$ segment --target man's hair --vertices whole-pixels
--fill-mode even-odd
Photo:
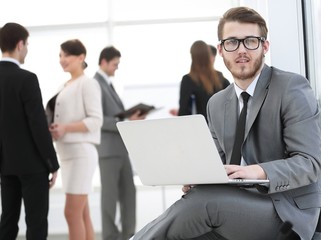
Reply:
[[[29,33],[26,28],[17,23],[9,22],[4,25],[0,30],[0,47],[2,52],[13,52],[15,49],[18,43],[22,40],[24,44],[26,43],[28,36],[29,38]]]
[[[101,52],[99,57],[99,61],[98,64],[100,65],[102,60],[104,59],[108,62],[112,60],[113,58],[117,57],[121,57],[121,55],[120,51],[115,48],[116,47],[110,46],[109,47],[105,47]]]
[[[220,20],[218,26],[218,40],[222,40],[223,34],[223,30],[225,23],[230,22],[249,23],[256,24],[259,26],[261,33],[261,37],[267,38],[268,31],[265,20],[264,20],[262,16],[254,10],[250,8],[244,7],[236,7],[228,10],[223,16]]]

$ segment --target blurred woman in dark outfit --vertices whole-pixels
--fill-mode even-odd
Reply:
[[[230,83],[223,75],[222,73],[214,69],[215,54],[215,47],[210,46],[203,41],[197,41],[192,44],[190,52],[192,60],[190,71],[189,73],[183,76],[180,87],[180,92],[178,116],[196,114],[202,114],[207,120],[206,111],[206,106],[209,99],[213,94],[227,87]],[[213,48],[214,52],[210,49]]]

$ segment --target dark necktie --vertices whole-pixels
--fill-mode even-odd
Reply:
[[[246,122],[247,108],[248,100],[250,96],[247,92],[242,92],[241,95],[243,99],[243,107],[241,113],[240,113],[236,131],[234,144],[232,153],[231,160],[230,164],[233,164],[240,165],[241,159],[241,148],[244,140],[245,128]]]
[[[109,84],[113,92],[112,91],[112,96],[116,102],[120,105],[123,110],[124,108],[123,104],[122,102],[114,87],[113,88],[113,84],[111,83]]]
[[[114,88],[112,83],[109,84],[112,90],[116,93],[115,88]]]

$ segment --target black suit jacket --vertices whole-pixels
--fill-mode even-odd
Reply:
[[[37,76],[33,73],[22,69],[14,63],[6,61],[0,61],[0,173],[3,175],[12,175],[29,174],[43,172],[55,172],[59,167],[56,154],[53,145],[51,136],[49,132]]]

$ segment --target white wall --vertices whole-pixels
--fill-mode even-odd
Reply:
[[[301,74],[305,76],[305,63],[304,52],[303,29],[301,2],[300,0],[268,0],[268,10],[271,47],[271,64],[281,69]]]
[[[281,69],[294,72],[305,75],[305,67],[304,52],[303,37],[300,0],[259,0],[261,1],[253,0],[243,0],[240,5],[251,7],[258,11],[265,19],[267,23],[269,32],[268,35],[268,39],[270,43],[270,50],[267,57],[266,62],[268,64]]]

